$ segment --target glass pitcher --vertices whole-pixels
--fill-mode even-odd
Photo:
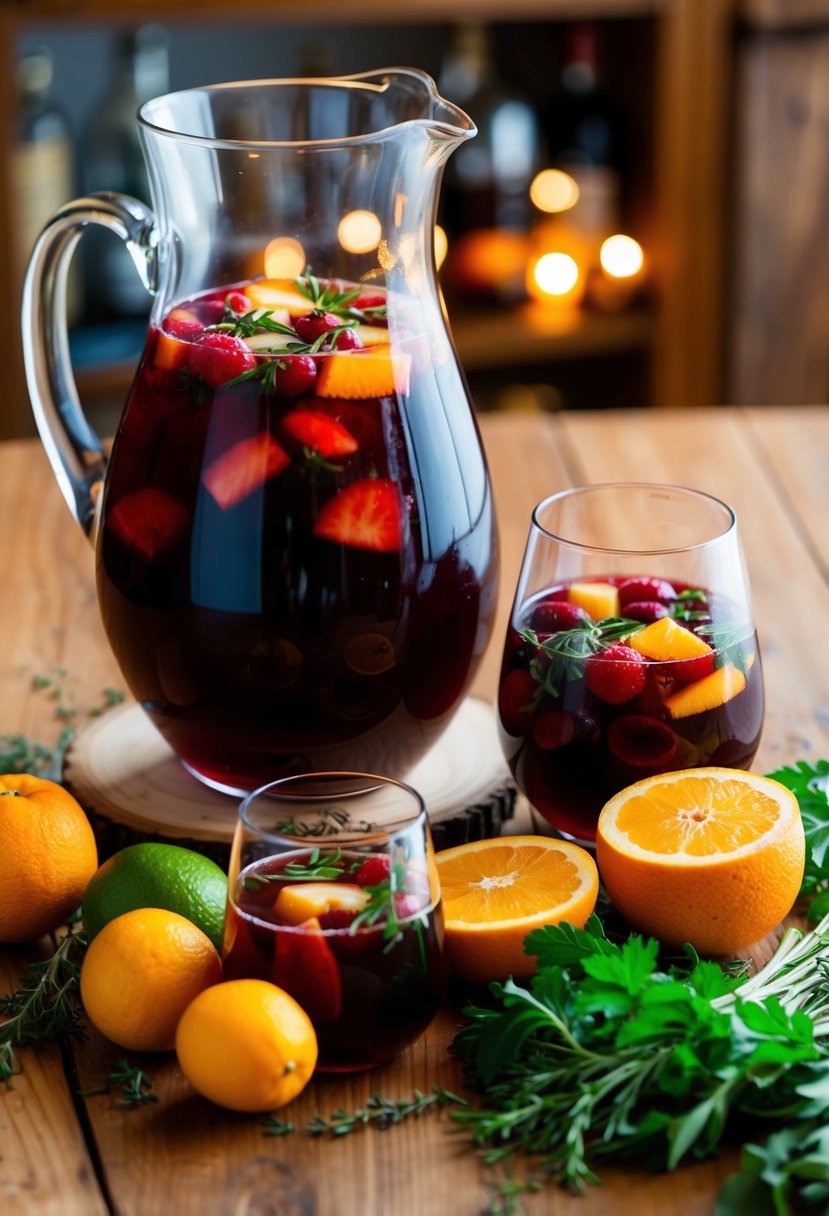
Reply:
[[[137,118],[150,176],[153,210],[119,194],[98,194],[67,204],[46,227],[33,253],[24,288],[23,333],[28,385],[40,434],[69,507],[96,547],[97,584],[103,624],[128,686],[185,765],[200,779],[227,792],[244,791],[296,772],[346,768],[403,776],[436,740],[458,706],[488,639],[497,589],[497,544],[488,474],[469,397],[446,327],[435,276],[433,236],[439,182],[446,159],[476,128],[419,70],[397,68],[347,77],[224,84],[172,93],[144,104]],[[88,224],[100,224],[122,237],[154,302],[144,349],[109,456],[80,407],[69,361],[65,316],[65,279],[72,251]]]

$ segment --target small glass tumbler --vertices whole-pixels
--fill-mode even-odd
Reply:
[[[710,765],[748,769],[758,747],[764,716],[763,678],[746,571],[734,511],[718,499],[688,488],[641,483],[589,485],[555,494],[535,507],[507,634],[500,679],[498,714],[502,747],[517,783],[537,813],[559,834],[588,844],[594,840],[599,812],[611,796],[634,781],[662,772]]]
[[[334,1072],[368,1069],[392,1058],[421,1034],[437,1012],[447,981],[439,884],[426,808],[419,794],[409,786],[381,776],[348,772],[325,772],[288,777],[259,788],[241,802],[231,854],[223,952],[225,978],[264,978],[290,993],[308,1013],[318,1035],[320,1070]]]

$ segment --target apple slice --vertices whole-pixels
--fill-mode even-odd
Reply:
[[[363,910],[370,898],[369,893],[357,885],[333,882],[310,882],[289,884],[281,889],[274,904],[273,911],[278,918],[288,924],[300,925],[314,918],[318,918],[333,910],[344,910],[356,914]]]
[[[245,294],[255,307],[271,309],[286,309],[289,316],[294,318],[304,315],[313,309],[313,302],[300,292],[293,280],[287,279],[262,279],[246,285]]]

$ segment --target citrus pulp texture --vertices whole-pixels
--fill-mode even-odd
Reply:
[[[614,795],[601,812],[597,832],[597,857],[601,878],[613,903],[632,925],[672,947],[689,941],[701,954],[725,955],[754,944],[771,932],[794,906],[802,879],[805,855],[804,834],[797,799],[784,786],[768,778],[732,769],[703,768],[645,778]]]
[[[236,1111],[263,1112],[277,1109],[292,1100],[309,1082],[317,1060],[317,1041],[312,1023],[300,1005],[288,994],[271,983],[256,979],[231,980],[205,991],[190,1004],[177,1027],[176,1048],[179,1064],[189,1082],[201,1095],[219,1105]]]
[[[84,926],[91,941],[112,920],[125,912],[142,907],[156,907],[175,912],[193,922],[208,936],[218,951],[221,947],[227,888],[227,877],[213,861],[194,851],[166,843],[147,842],[126,847],[103,863],[90,882],[83,900],[82,913]]]
[[[536,960],[524,953],[524,938],[533,929],[566,921],[582,928],[595,907],[598,891],[598,874],[592,857],[579,846],[550,838],[533,836],[514,836],[468,843],[438,853],[436,858],[440,881],[446,931],[446,950],[454,974],[476,984],[533,974]]]
[[[127,1049],[151,1052],[173,1050],[178,1022],[185,1009],[200,992],[221,980],[221,962],[216,950],[205,934],[186,918],[168,910],[143,907],[125,913],[107,924],[88,947],[81,970],[80,989],[82,1002],[88,1018],[106,1038]]]
[[[15,943],[30,940],[57,929],[79,906],[87,884],[97,867],[97,850],[93,831],[83,810],[74,798],[57,783],[25,774],[0,775],[0,942]]]

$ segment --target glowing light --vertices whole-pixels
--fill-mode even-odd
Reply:
[[[285,237],[278,237],[271,241],[266,248],[264,258],[265,276],[270,279],[292,279],[301,275],[304,271],[306,264],[306,254],[301,244],[293,238]]]
[[[538,173],[531,183],[529,192],[532,203],[541,211],[552,213],[565,211],[573,207],[579,200],[579,187],[575,180],[565,172],[553,169],[546,169]]]
[[[564,297],[572,293],[579,280],[579,268],[574,258],[561,252],[553,252],[542,255],[532,268],[532,276],[537,287],[544,296],[555,297]]]
[[[355,210],[345,215],[341,220],[338,226],[338,238],[341,245],[349,253],[367,253],[377,248],[380,242],[382,234],[382,229],[379,219],[373,212],[362,210]]]
[[[448,251],[448,239],[445,230],[439,225],[435,225],[434,234],[434,248],[435,262],[438,269],[442,266]]]
[[[606,239],[603,243],[600,250],[600,262],[603,269],[607,274],[615,278],[629,278],[636,275],[641,271],[644,264],[644,254],[641,246],[633,238],[620,234],[616,234]]]

